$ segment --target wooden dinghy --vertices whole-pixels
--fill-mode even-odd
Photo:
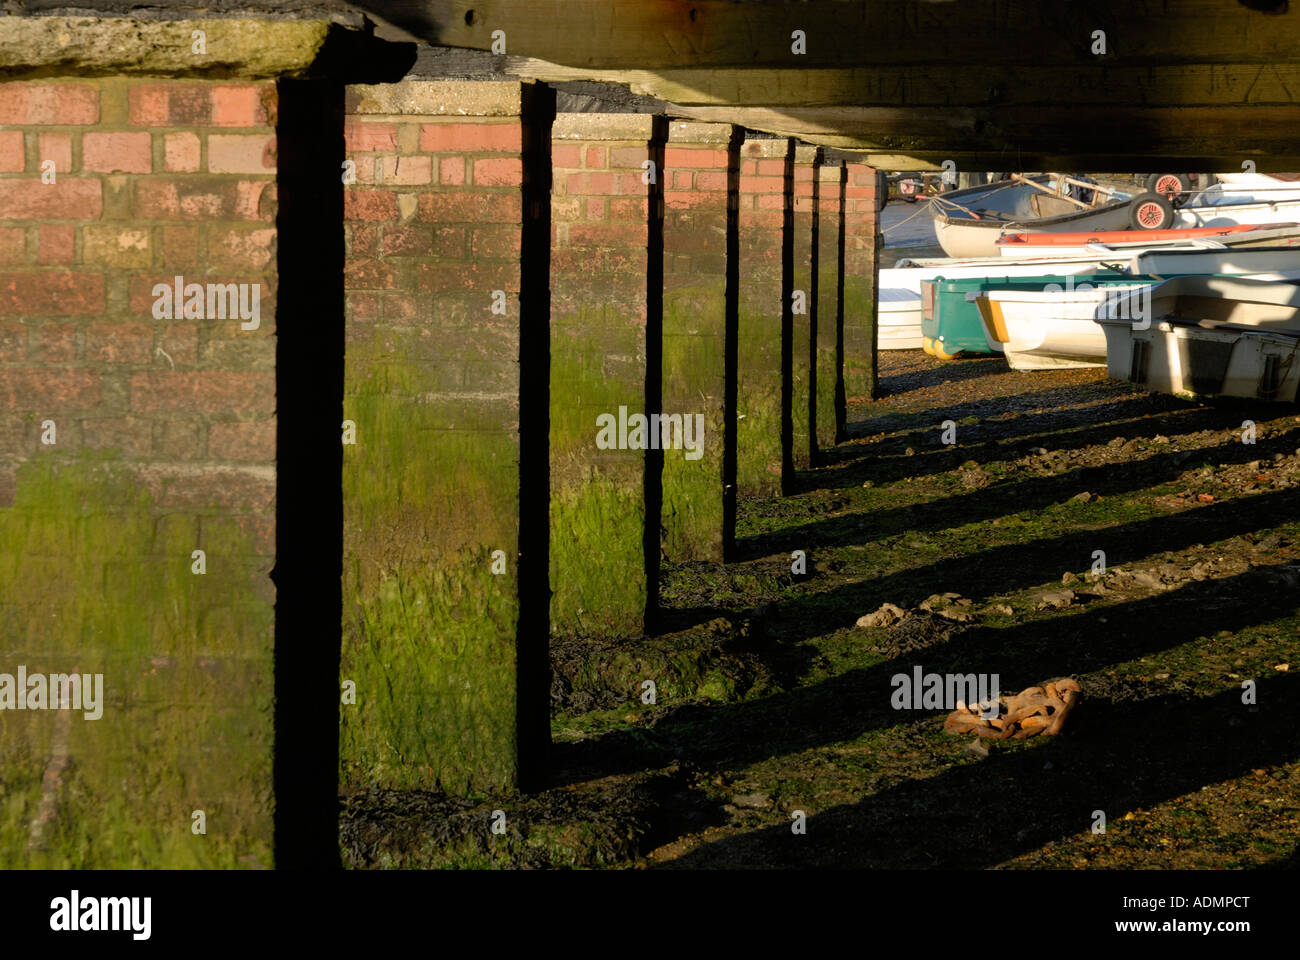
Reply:
[[[1160,229],[1173,225],[1174,209],[1166,198],[1150,192],[1132,196],[1059,175],[1047,175],[1055,179],[1018,177],[1009,183],[960,191],[930,200],[936,235],[941,246],[951,258],[997,255],[997,238],[1006,231],[1027,230],[1050,233],[1136,229]],[[1088,187],[1096,195],[1092,205],[1067,195],[1063,189],[1066,184]]]

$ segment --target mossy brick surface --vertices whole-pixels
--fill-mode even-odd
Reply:
[[[663,335],[663,413],[704,417],[703,445],[699,459],[687,459],[684,451],[665,451],[662,472],[661,550],[665,559],[672,561],[711,560],[721,563],[729,547],[728,520],[734,509],[734,486],[726,475],[725,443],[732,438],[727,421],[726,362],[728,311],[727,259],[729,230],[728,171],[734,171],[739,157],[731,146],[732,126],[723,124],[673,123],[669,132],[672,163],[665,168]]]
[[[328,24],[203,21],[216,53],[185,80],[161,78],[190,53],[192,24],[60,18],[0,22],[0,76],[29,78],[0,84],[5,116],[28,144],[0,175],[0,233],[31,238],[7,255],[0,362],[0,674],[102,673],[104,702],[99,720],[55,709],[0,713],[0,866],[79,868],[272,867],[276,514],[276,171],[277,89],[275,83],[231,79],[290,73],[312,61]],[[250,331],[229,315],[155,317],[155,284],[171,286],[178,275],[187,283],[244,284],[260,291],[260,326]],[[234,142],[253,147],[234,168],[223,168],[223,148]],[[41,186],[34,178],[44,158],[56,160],[57,184]],[[192,833],[193,812],[204,812],[206,833]],[[196,550],[204,550],[205,573],[194,572]]]
[[[818,264],[817,309],[815,328],[815,353],[816,361],[814,395],[815,452],[828,450],[835,445],[839,432],[838,424],[843,420],[844,398],[839,359],[844,302],[841,282],[843,239],[842,221],[844,174],[842,167],[825,165],[819,169],[818,198]]]
[[[791,171],[790,140],[746,140],[741,149],[740,195],[738,217],[737,488],[741,495],[779,495],[784,489],[785,454],[788,444],[788,372],[783,366],[783,334],[789,318],[789,252],[785,232],[790,226]]]
[[[813,463],[812,424],[812,380],[815,367],[812,333],[818,288],[816,234],[817,175],[820,161],[820,147],[799,144],[796,148],[793,175],[791,346],[791,445],[793,465],[805,470]]]
[[[522,221],[528,169],[520,152],[536,133],[519,114],[525,99],[518,84],[467,85],[410,80],[401,84],[352,86],[345,91],[347,144],[359,172],[344,225],[349,247],[343,418],[355,423],[355,443],[344,444],[343,622],[340,680],[355,683],[356,702],[340,704],[340,785],[343,790],[421,789],[461,796],[516,789],[519,778],[517,664],[520,611],[520,477]]]
[[[214,507],[183,515],[156,502],[134,468],[109,452],[92,457],[39,457],[17,466],[15,501],[0,512],[0,672],[103,674],[102,717],[91,721],[76,711],[5,711],[0,720],[0,864],[7,868],[272,867],[273,615],[272,556],[237,522],[214,525],[206,549],[206,574],[191,572],[202,519],[222,520]],[[206,835],[190,831],[195,809],[206,814]],[[55,758],[67,755],[60,773]]]
[[[614,117],[606,127],[593,126],[587,116],[562,114],[556,117],[553,215],[555,219],[551,269],[550,481],[550,533],[551,631],[560,636],[610,637],[641,634],[649,604],[651,578],[645,540],[648,511],[646,489],[647,451],[636,449],[598,449],[598,416],[658,412],[647,410],[650,345],[647,341],[650,262],[648,249],[651,185],[643,182],[642,158],[650,158],[650,117]],[[606,136],[640,136],[646,139],[589,139],[604,130]]]
[[[845,245],[843,344],[843,377],[846,402],[862,402],[875,397],[877,380],[877,321],[875,289],[877,272],[878,220],[875,205],[875,170],[861,163],[845,164],[846,176],[844,218]],[[841,419],[839,429],[842,437],[846,426]]]
[[[427,405],[422,396],[445,391],[436,367],[392,359],[372,367],[363,361],[368,344],[349,344],[344,415],[356,423],[356,444],[345,447],[343,482],[344,512],[344,613],[341,679],[356,683],[356,703],[342,705],[340,782],[345,786],[425,787],[459,794],[487,787],[508,788],[515,783],[515,648],[517,624],[518,474],[517,400],[480,401],[466,418],[455,401]],[[506,573],[494,575],[492,553],[504,552]]]

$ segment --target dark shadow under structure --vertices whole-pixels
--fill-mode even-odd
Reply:
[[[516,729],[519,785],[526,790],[542,787],[547,774],[550,748],[549,533],[550,283],[552,156],[551,128],[556,110],[556,91],[538,83],[523,89],[523,207],[525,215],[521,233],[521,267],[519,359],[520,397],[519,448],[520,510],[518,584],[520,606],[516,645]]]
[[[274,679],[275,693],[275,861],[282,868],[338,868],[337,818],[343,534],[341,429],[344,383],[344,262],[342,166],[343,162],[343,84],[333,80],[284,80],[279,83],[278,165],[277,426],[277,517]]]

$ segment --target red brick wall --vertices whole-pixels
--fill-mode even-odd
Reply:
[[[274,86],[250,84],[101,81],[12,83],[0,87],[0,125],[0,150],[0,224],[0,357],[5,408],[38,414],[66,422],[57,450],[119,448],[131,458],[159,464],[152,476],[166,476],[165,463],[273,462],[274,456]],[[242,331],[238,322],[154,318],[152,287],[180,274],[189,282],[263,283],[260,331]],[[29,457],[39,450],[30,431],[19,441],[9,436],[0,454]],[[256,511],[269,506],[269,484],[246,506]],[[41,183],[42,163],[53,159],[56,182]]]
[[[102,720],[72,722],[67,746],[71,767],[67,817],[94,836],[99,817],[109,817],[114,827],[90,859],[95,865],[128,866],[161,847],[179,864],[239,865],[240,856],[270,865],[271,642],[275,472],[276,94],[274,83],[81,79],[0,83],[0,550],[9,566],[0,571],[0,630],[8,647],[0,671],[21,663],[103,673],[107,699]],[[260,329],[243,331],[239,318],[155,317],[153,287],[179,275],[188,283],[260,284]],[[5,778],[19,795],[39,788],[41,765],[56,729],[49,714],[28,714],[22,727],[4,723]],[[210,832],[202,837],[188,831],[192,809],[206,809]],[[191,551],[205,549],[207,574],[191,573]],[[0,851],[0,861],[14,865],[35,854]],[[55,422],[55,444],[41,443],[45,421]]]
[[[729,351],[734,353],[734,281],[729,281],[728,260],[735,242],[734,191],[738,174],[737,130],[730,125],[671,122],[665,154],[664,189],[663,411],[704,416],[706,442],[698,460],[687,460],[682,452],[665,452],[663,466],[662,548],[665,559],[723,561],[731,548],[734,531],[735,488],[734,477],[734,396],[729,396],[726,381]]]
[[[521,457],[528,457],[520,422],[545,413],[545,349],[525,351],[526,323],[538,338],[546,337],[545,295],[522,296],[530,277],[522,252],[531,230],[547,236],[524,219],[544,173],[535,151],[549,142],[549,117],[539,117],[530,90],[519,83],[412,82],[348,88],[344,141],[357,181],[345,187],[346,371],[344,417],[356,423],[356,443],[344,447],[344,586],[342,678],[356,683],[357,703],[342,707],[341,774],[343,788],[508,789],[518,784],[527,748],[517,743],[517,716],[532,709],[516,700],[516,672],[527,669],[516,647],[525,564],[524,527],[545,520],[544,486],[520,490]],[[544,709],[531,726],[549,743]]]
[[[662,269],[661,199],[666,163],[660,126],[648,115],[562,114],[557,117],[553,145],[553,245],[551,265],[551,542],[552,630],[559,634],[631,636],[642,631],[648,605],[656,603],[659,553],[658,508],[653,488],[660,478],[658,451],[597,448],[597,418],[605,413],[617,418],[622,405],[629,415],[659,412]],[[643,176],[647,160],[656,165],[654,182]],[[645,530],[653,531],[653,547],[645,542]],[[647,497],[647,469],[652,489]]]
[[[789,335],[792,239],[793,141],[787,138],[747,138],[740,149],[738,244],[737,486],[740,495],[780,495],[792,477],[789,364]]]

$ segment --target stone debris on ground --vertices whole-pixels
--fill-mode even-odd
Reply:
[[[856,626],[860,628],[879,627],[886,627],[898,622],[910,615],[908,611],[894,604],[886,602],[879,609],[872,613],[864,615],[857,620]]]

